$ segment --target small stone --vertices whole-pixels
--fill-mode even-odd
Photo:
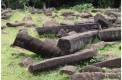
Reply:
[[[61,72],[71,75],[75,73],[77,68],[74,66],[68,65],[70,66],[66,66],[61,69]]]
[[[21,63],[20,64],[19,62],[20,66],[26,67],[30,67],[28,66],[31,65],[35,62],[31,59],[33,58],[28,57],[30,58],[27,58],[23,59]]]
[[[59,37],[63,37],[68,35],[66,31],[64,29],[60,29],[60,30],[57,35]]]

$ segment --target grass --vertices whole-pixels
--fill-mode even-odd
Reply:
[[[29,51],[19,48],[13,48],[9,46],[13,43],[13,42],[18,32],[18,28],[7,28],[3,31],[7,33],[2,33],[2,41],[1,39],[2,43],[2,54],[1,52],[2,56],[1,58],[2,60],[2,80],[69,80],[69,79],[68,75],[64,74],[60,74],[60,73],[59,69],[54,70],[50,71],[40,72],[39,74],[35,75],[32,74],[27,71],[27,69],[23,68],[18,65],[21,61],[22,59],[26,57],[30,57],[34,59],[37,62],[42,61],[40,60],[44,60],[41,57]],[[19,11],[18,13],[16,10],[14,14],[13,12],[13,16],[7,21],[10,21],[21,20],[24,16],[29,15],[31,15],[33,19],[38,26],[41,26],[43,22],[43,19],[41,17],[45,18],[44,17],[48,18],[45,16],[41,16],[44,14],[37,14],[33,15],[27,12]],[[114,52],[117,56],[120,56],[120,52],[119,45],[120,47],[120,42],[116,43],[115,45],[111,45],[107,46],[106,47],[102,49],[98,49],[99,54],[100,53],[103,53],[109,51],[109,50]],[[79,68],[88,64],[90,64],[94,63],[99,60],[99,56],[98,55],[96,59],[96,57],[90,60],[89,59],[86,61],[80,61],[82,62],[78,65],[75,65],[79,67]],[[42,37],[40,39],[38,35],[35,31],[34,28],[28,28],[29,34],[39,39],[43,40],[46,37]]]

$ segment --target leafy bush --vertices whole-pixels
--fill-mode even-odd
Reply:
[[[102,7],[110,7],[114,5],[115,0],[99,0],[99,6]]]
[[[93,8],[94,8],[92,4],[90,3],[86,4],[82,4],[71,7],[71,9],[75,10],[80,12],[92,9]]]

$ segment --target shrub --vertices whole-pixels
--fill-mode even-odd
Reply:
[[[81,12],[84,11],[89,10],[93,8],[94,8],[91,3],[87,3],[89,4],[82,4],[71,7],[71,9]]]

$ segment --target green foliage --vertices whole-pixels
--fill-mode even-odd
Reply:
[[[114,5],[115,0],[99,0],[98,2],[100,7],[110,7]]]
[[[93,8],[94,8],[92,4],[90,3],[86,4],[82,4],[71,7],[71,9],[75,10],[80,12],[92,9]]]
[[[23,5],[25,10],[26,10],[29,5],[28,2],[28,0],[19,0],[19,3]]]

